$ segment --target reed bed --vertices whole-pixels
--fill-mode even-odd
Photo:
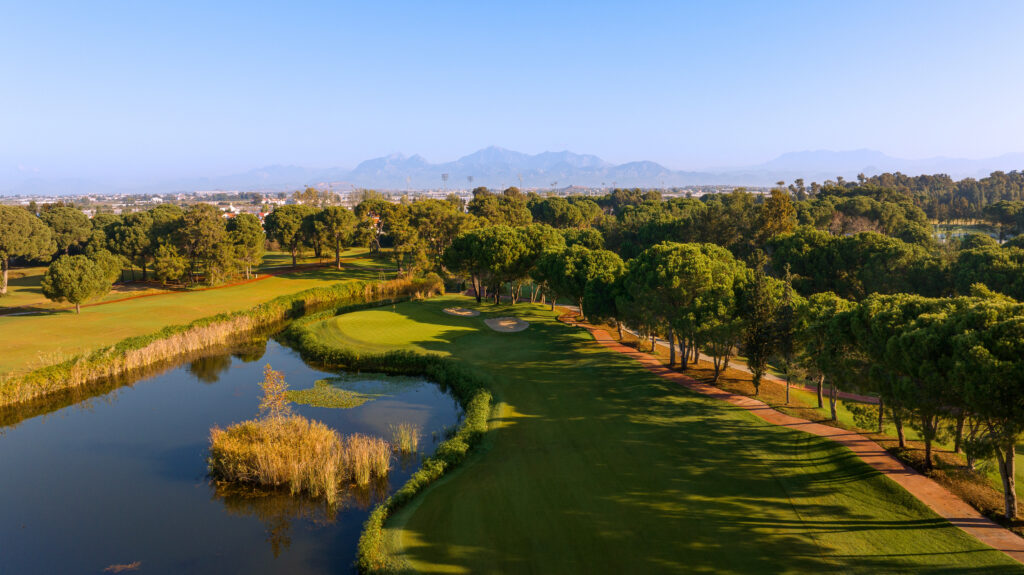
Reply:
[[[340,489],[339,480],[344,474],[344,462],[341,451],[341,439],[338,433],[320,422],[312,421],[300,416],[244,421],[224,429],[215,427],[211,430],[209,466],[211,474],[218,480],[277,487],[287,486],[293,494],[306,493],[314,497],[324,497],[330,504],[335,501]]]
[[[388,426],[395,449],[403,454],[411,454],[418,451],[419,442],[421,434],[421,427],[410,423],[401,423],[396,425],[392,424]]]
[[[271,487],[286,487],[294,494],[305,494],[315,498],[323,498],[330,504],[335,504],[345,488],[352,484],[365,487],[375,478],[385,478],[390,470],[390,444],[385,440],[360,434],[342,436],[322,423],[296,415],[245,421],[223,429],[217,427],[211,428],[209,466],[211,475],[217,480]]]
[[[372,477],[385,478],[390,469],[391,457],[391,445],[383,439],[360,434],[354,434],[345,437],[342,442],[341,450],[346,464],[347,479],[359,486],[363,487],[369,485]]]

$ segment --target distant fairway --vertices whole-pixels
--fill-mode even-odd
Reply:
[[[80,316],[70,311],[47,311],[43,314],[0,316],[0,376],[47,365],[86,351],[113,344],[127,337],[149,334],[169,325],[183,324],[207,316],[246,309],[279,296],[343,281],[379,279],[381,273],[374,268],[380,264],[372,260],[364,261],[356,259],[359,265],[352,269],[337,270],[330,267],[315,268],[273,277],[250,283],[216,289],[202,289],[169,293],[95,306],[83,307]],[[22,285],[22,294],[13,300],[0,299],[0,307],[9,303],[25,305],[29,288]],[[130,293],[119,297],[130,297]]]
[[[771,425],[741,410],[689,393],[644,370],[629,358],[594,344],[587,332],[560,324],[541,306],[478,305],[464,296],[447,297],[348,314],[312,325],[323,341],[368,350],[400,348],[447,354],[463,359],[487,376],[500,401],[481,451],[460,469],[430,489],[388,522],[389,537],[396,554],[417,570],[436,573],[543,572],[883,573],[888,572],[995,573],[1024,572],[1024,567],[950,526],[902,489],[832,442]],[[483,319],[513,315],[530,322],[530,329],[519,333],[497,333],[484,326]],[[456,317],[442,312],[453,305],[483,311],[480,317]]]

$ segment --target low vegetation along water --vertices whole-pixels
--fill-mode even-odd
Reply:
[[[272,341],[254,349],[250,344],[233,355],[209,355],[89,400],[0,429],[0,537],[4,551],[0,556],[0,573],[93,573],[137,570],[146,573],[334,573],[351,571],[361,527],[372,505],[404,483],[418,465],[416,456],[395,456],[387,482],[348,492],[337,508],[277,491],[215,485],[208,477],[206,459],[211,425],[225,426],[256,416],[264,365],[283,372],[292,389],[318,389],[292,405],[297,413],[322,422],[344,434],[359,433],[390,439],[396,426],[409,423],[423,431],[418,452],[426,456],[457,422],[461,411],[454,399],[426,380],[368,375],[326,373],[303,363],[296,353]],[[325,384],[346,392],[324,394]]]

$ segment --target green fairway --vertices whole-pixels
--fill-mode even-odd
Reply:
[[[528,304],[493,306],[455,295],[432,300],[352,313],[312,325],[322,341],[374,351],[395,347],[448,354],[466,361],[488,378],[499,402],[482,449],[461,468],[431,488],[388,522],[388,537],[397,556],[419,571],[459,573],[496,572],[713,572],[717,573],[900,572],[1022,572],[1022,565],[968,537],[837,444],[803,433],[773,426],[744,411],[686,391],[647,372],[629,358],[594,344],[587,332],[559,324],[548,310]],[[495,333],[484,325],[484,318],[515,314],[532,323],[521,333]],[[442,309],[454,305],[480,309],[480,318],[447,316]]]
[[[152,333],[168,325],[183,324],[206,316],[246,309],[279,296],[338,282],[360,279],[376,280],[378,272],[362,269],[336,270],[325,266],[223,288],[176,292],[82,308],[81,315],[76,315],[71,311],[57,311],[44,314],[0,316],[0,376],[48,365],[81,353],[118,342],[124,338]]]

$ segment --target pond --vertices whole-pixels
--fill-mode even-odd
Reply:
[[[209,429],[252,418],[257,412],[263,368],[268,363],[283,373],[292,389],[313,388],[316,381],[336,376],[305,364],[295,352],[273,341],[236,349],[234,353],[205,356],[82,402],[0,428],[0,573],[277,573],[304,574],[351,572],[360,531],[372,505],[404,483],[420,462],[395,456],[387,483],[369,491],[351,493],[338,509],[276,491],[218,488],[208,479],[206,463]],[[389,424],[412,423],[421,428],[420,453],[429,455],[462,415],[456,400],[426,380],[350,374],[335,379],[356,390],[374,390],[371,401],[346,409],[293,405],[296,412],[321,421],[344,434],[357,432],[389,438]]]

